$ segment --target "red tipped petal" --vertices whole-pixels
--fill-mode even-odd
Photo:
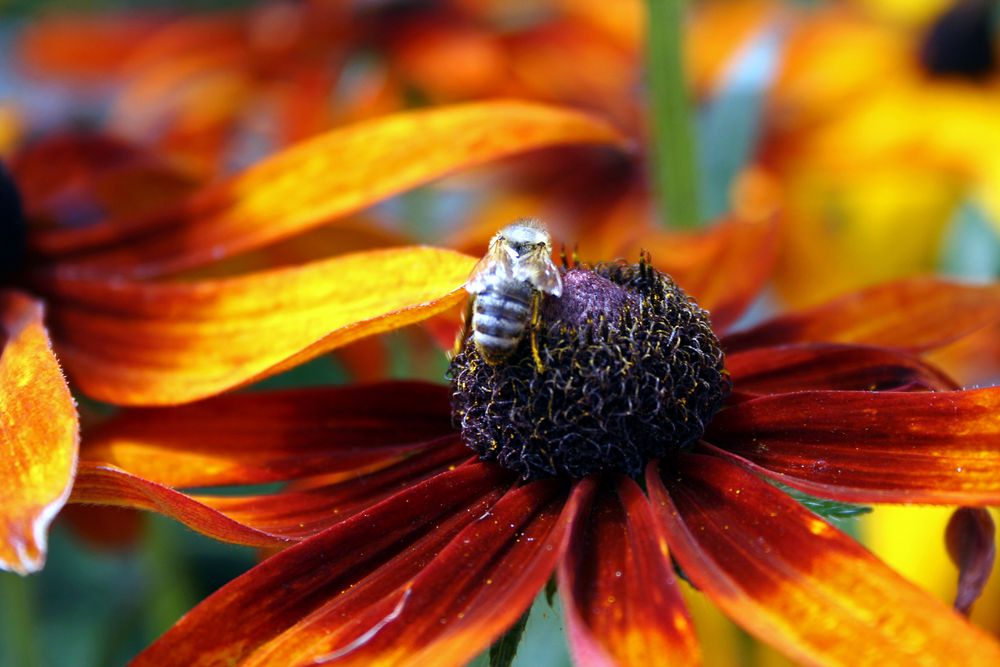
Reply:
[[[986,509],[965,507],[955,511],[950,520],[946,532],[946,543],[950,557],[959,568],[959,581],[954,607],[962,613],[968,615],[974,603],[980,596],[988,581],[995,560],[996,550],[994,538],[995,528],[991,515]]]
[[[818,391],[765,396],[724,409],[712,421],[705,438],[726,451],[749,460],[790,485],[821,495],[853,502],[890,502],[958,504],[997,504],[1000,500],[1000,387],[971,391],[935,392],[852,392]]]
[[[357,468],[414,451],[430,440],[451,434],[449,392],[446,386],[419,382],[393,382],[366,386],[330,387],[226,395],[179,407],[126,410],[88,434],[83,452],[86,459],[109,463],[152,481],[176,487],[239,484],[258,484]]]
[[[685,455],[672,462],[662,476],[654,463],[647,471],[647,482],[654,509],[668,536],[672,552],[691,581],[743,627],[805,664],[881,665],[886,664],[927,665],[952,664],[986,666],[1000,664],[1000,647],[995,639],[971,625],[944,604],[904,580],[851,539],[811,513],[782,492],[734,464],[709,456]]]
[[[48,527],[68,497],[76,465],[79,435],[78,420],[75,405],[53,352],[42,320],[43,310],[40,303],[19,292],[0,290],[0,568],[25,574],[39,570],[44,564]]]
[[[336,130],[297,145],[257,165],[228,182],[206,188],[176,208],[156,216],[126,221],[111,221],[82,230],[64,232],[48,244],[76,250],[95,249],[112,242],[121,242],[121,248],[102,250],[80,261],[78,267],[148,278],[198,266],[285,238],[364,208],[390,196],[455,171],[519,153],[550,146],[573,144],[623,145],[624,137],[602,120],[568,109],[523,102],[495,100],[426,110],[400,112]]]
[[[1000,285],[972,286],[927,279],[916,279],[882,285],[844,296],[814,308],[774,319],[746,331],[725,336],[723,344],[728,353],[758,347],[798,342],[829,342],[852,343],[920,351],[942,346],[1000,320]]]
[[[237,278],[189,283],[150,283],[57,278],[56,288],[62,300],[51,316],[62,359],[73,377],[88,394],[110,402],[129,405],[163,405],[193,401],[260,379],[357,339],[404,326],[448,309],[465,297],[460,291],[474,259],[446,250],[412,247],[356,253],[299,267],[262,272]]]
[[[421,573],[448,542],[495,503],[511,479],[498,467],[475,464],[459,467],[417,485],[269,559],[207,598],[133,662],[138,667],[146,665],[194,667],[219,664],[246,665],[252,654],[283,634],[296,632],[298,624],[314,614],[322,614],[331,605],[342,604],[347,617],[342,618],[331,610],[340,625],[357,618],[360,612],[382,600]],[[319,645],[313,658],[327,651]],[[291,654],[282,664],[294,664]]]
[[[726,355],[726,369],[730,372],[736,391],[760,394],[783,393],[808,389],[849,390],[883,390],[909,386],[917,386],[936,389],[957,389],[956,384],[942,372],[918,357],[903,351],[885,348],[818,343],[808,343],[750,349]]]
[[[331,480],[321,477],[289,486],[273,494],[242,496],[187,495],[166,486],[102,463],[86,461],[81,463],[71,502],[155,511],[171,517],[204,534],[223,541],[262,546],[283,545],[317,533],[368,508],[400,490],[457,465],[469,458],[469,452],[456,437],[448,442],[428,442],[423,451],[370,472],[357,471]]]
[[[412,580],[367,608],[354,607],[350,600],[334,601],[253,656],[247,665],[328,664],[366,666],[371,664],[462,665],[484,649],[526,610],[555,567],[563,549],[569,525],[581,501],[593,491],[585,484],[568,505],[559,483],[539,481],[509,492],[493,507],[456,536],[426,568]]]
[[[170,488],[128,473],[112,466],[90,461],[81,461],[70,502],[106,505],[156,511],[176,519],[204,534],[222,541],[255,546],[283,546],[293,542],[290,538],[256,529],[233,519],[187,495]]]
[[[575,525],[569,552],[559,567],[560,592],[564,597],[568,636],[575,664],[583,666],[627,665],[646,666],[656,664],[687,665],[700,663],[700,653],[691,621],[677,587],[663,534],[653,516],[647,499],[632,480],[623,477],[618,483],[617,497],[610,488],[601,495],[592,513],[582,515]]]

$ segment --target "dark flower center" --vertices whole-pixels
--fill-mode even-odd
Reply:
[[[6,278],[18,268],[24,257],[27,245],[27,229],[22,209],[21,200],[18,188],[2,163],[0,163],[0,281]]]
[[[564,272],[562,297],[545,296],[540,309],[540,321],[533,336],[529,326],[512,355],[495,364],[487,363],[469,336],[449,368],[453,391],[453,418],[467,445],[485,460],[492,460],[528,479],[557,476],[579,478],[600,470],[614,470],[637,476],[649,460],[688,447],[702,436],[706,425],[731,390],[723,365],[723,355],[706,313],[666,276],[645,264],[608,263]],[[532,337],[542,368],[532,354]]]
[[[978,80],[990,75],[996,68],[996,57],[993,41],[994,25],[993,10],[994,0],[959,0],[933,23],[928,31],[921,48],[920,60],[925,70],[935,76],[958,76]]]

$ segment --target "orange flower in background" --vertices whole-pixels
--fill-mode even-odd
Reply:
[[[65,500],[75,470],[78,415],[59,367],[61,363],[75,386],[92,398],[120,405],[171,404],[209,396],[277,372],[294,363],[384,329],[385,295],[392,291],[401,307],[391,308],[397,325],[449,308],[460,297],[439,298],[443,284],[453,293],[469,270],[463,260],[449,263],[447,253],[426,249],[417,265],[413,255],[387,251],[369,256],[328,259],[290,268],[261,271],[222,280],[148,282],[172,272],[201,267],[346,215],[394,193],[456,169],[529,150],[568,144],[620,144],[622,138],[606,124],[575,112],[517,102],[496,102],[394,116],[327,135],[277,156],[230,181],[195,190],[182,174],[118,142],[97,139],[53,141],[14,159],[12,170],[26,196],[28,255],[15,251],[5,262],[20,262],[19,271],[4,281],[0,319],[3,323],[0,412],[11,427],[2,431],[4,493],[0,496],[0,564],[23,573],[42,567],[47,526]],[[4,177],[4,229],[20,235],[18,196]],[[382,282],[348,283],[358,265],[382,268]],[[336,161],[347,153],[358,158],[349,169],[340,169]],[[339,321],[352,325],[331,336]]]
[[[622,108],[618,101],[627,99],[638,56],[638,3],[624,1],[609,18],[591,2],[561,0],[527,5],[455,0],[423,3],[263,2],[240,10],[175,16],[153,12],[89,18],[57,15],[30,25],[19,39],[19,61],[29,75],[83,82],[122,82],[107,123],[111,130],[147,144],[154,141],[160,150],[208,173],[227,169],[339,125],[419,105],[508,96],[593,109]]]
[[[514,356],[493,367],[482,364],[470,343],[452,364],[453,387],[411,382],[238,394],[172,408],[127,410],[87,435],[73,501],[158,510],[220,540],[286,549],[214,593],[134,661],[136,665],[279,664],[463,663],[483,650],[522,614],[553,572],[557,573],[571,649],[577,663],[647,664],[652,656],[693,664],[699,646],[673,576],[672,556],[688,579],[738,623],[793,658],[820,664],[850,662],[993,664],[1000,656],[998,642],[898,576],[849,538],[758,476],[829,498],[853,502],[987,504],[1000,500],[1000,445],[994,415],[1000,404],[1000,388],[959,391],[948,377],[920,354],[997,321],[997,286],[964,286],[929,280],[886,285],[736,332],[718,329],[733,390],[718,414],[704,413],[704,435],[689,448],[661,450],[645,469],[648,497],[631,478],[602,468],[616,457],[598,460],[596,472],[581,479],[528,467],[526,482],[486,449],[478,462],[469,449],[472,416],[481,391],[501,408],[486,428],[549,428],[565,414],[591,439],[596,419],[613,430],[638,368],[620,382],[600,383],[602,365],[566,366],[564,355],[603,354],[591,346],[650,345],[639,365],[665,359],[648,337],[668,334],[682,346],[666,356],[675,369],[630,414],[657,413],[660,426],[682,427],[649,405],[684,393],[693,404],[705,396],[682,379],[690,371],[709,384],[719,367],[696,306],[669,298],[656,307],[658,289],[676,289],[644,267],[614,264],[597,269],[571,268],[563,274],[564,294],[545,302],[540,347],[545,369],[536,371],[526,338]],[[450,301],[475,259],[438,249],[402,248],[396,277],[424,275],[428,253],[460,274],[423,298]],[[711,306],[746,267],[730,262],[708,268],[676,267],[678,284],[697,284]],[[372,297],[387,304],[375,325],[345,318],[330,338],[358,327],[392,328],[409,309],[390,287]],[[186,495],[176,489],[280,481],[290,484],[273,494],[240,496]],[[341,278],[360,285],[380,283],[386,273],[370,254],[344,258]],[[638,298],[650,309],[638,329],[622,339],[614,304]],[[531,392],[510,397],[503,376],[537,372]],[[113,289],[87,287],[87,298],[130,309],[137,298],[119,300]],[[552,430],[548,440],[504,441],[530,459],[540,453],[527,445],[560,449]],[[588,321],[595,329],[566,353],[555,341]],[[535,392],[555,391],[537,419],[531,419]],[[688,368],[694,338],[710,365]],[[682,318],[658,334],[658,312]],[[461,418],[461,433],[450,425],[449,412]]]

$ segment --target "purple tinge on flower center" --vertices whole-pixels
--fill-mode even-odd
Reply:
[[[453,391],[453,418],[467,445],[485,460],[492,460],[528,479],[559,476],[577,478],[606,469],[638,476],[648,460],[678,451],[696,442],[730,391],[719,341],[711,329],[707,314],[667,277],[644,264],[632,265],[619,262],[569,270],[563,274],[563,295],[543,298],[539,323],[533,337],[541,367],[533,356],[531,330],[523,336],[513,354],[499,363],[488,364],[468,338],[449,369]]]

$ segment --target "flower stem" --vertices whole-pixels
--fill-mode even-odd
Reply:
[[[35,667],[41,664],[36,631],[37,627],[35,590],[36,579],[0,572],[0,617],[3,621],[0,631],[0,664],[8,664]]]
[[[655,187],[661,219],[667,225],[688,228],[700,226],[698,175],[695,132],[691,116],[691,106],[685,81],[682,54],[682,31],[685,0],[647,0],[647,74],[649,91]]]

